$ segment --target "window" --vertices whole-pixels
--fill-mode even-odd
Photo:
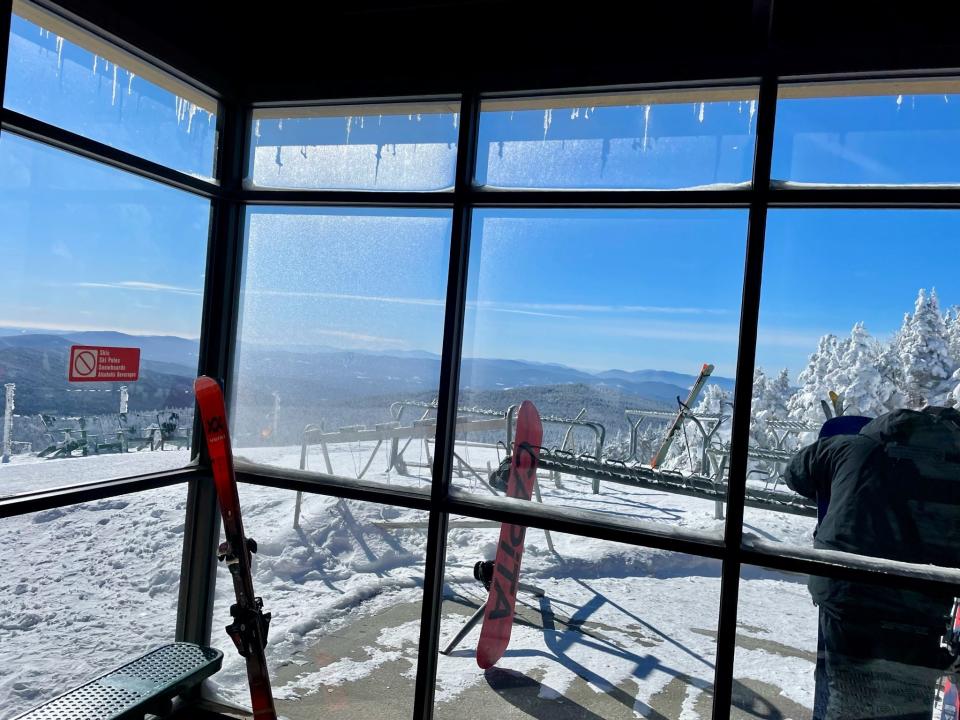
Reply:
[[[91,33],[66,22],[53,13],[22,0],[16,0],[11,26],[4,104],[7,108],[197,177],[212,179],[217,134],[216,101],[186,83],[175,79]]]
[[[452,189],[457,152],[459,109],[456,103],[397,103],[393,104],[270,109],[258,109],[253,112],[249,183],[252,187],[279,188],[419,191]]]
[[[729,89],[546,97],[534,99],[493,99],[482,102],[476,177],[477,184],[488,188],[629,189],[652,189],[741,187],[749,184],[752,167],[757,96],[754,87]]]
[[[193,416],[192,380],[197,370],[209,208],[209,201],[4,132],[0,140],[0,224],[3,228],[4,281],[0,286],[0,379],[11,391],[13,404],[1,495],[33,492],[58,486],[179,468],[189,463]],[[139,349],[139,380],[129,382],[68,382],[72,346]]]
[[[322,712],[333,714],[361,710],[389,711],[394,716],[410,715],[412,709],[420,627],[424,557],[421,539],[428,520],[425,512],[319,495],[306,496],[299,511],[296,493],[245,485],[240,489],[248,534],[258,540],[258,553],[254,556],[255,586],[272,616],[267,654],[278,711],[285,715]],[[229,621],[234,592],[228,570],[219,568],[212,644],[224,653],[224,668],[212,678],[221,694],[240,705],[249,702],[245,664],[220,626]],[[269,505],[268,513],[246,510]],[[290,528],[297,511],[296,530]]]
[[[522,583],[517,594],[516,615],[509,646],[500,662],[485,672],[477,670],[478,627],[451,648],[449,644],[479,606],[487,600],[487,591],[474,578],[472,569],[478,550],[496,544],[500,531],[497,523],[487,525],[456,516],[450,522],[445,583],[448,588],[442,608],[441,645],[450,651],[439,657],[435,716],[444,720],[461,716],[464,702],[473,702],[500,716],[520,710],[533,716],[570,717],[622,717],[641,712],[654,717],[710,716],[719,596],[719,563],[690,556],[530,528],[526,533]]]
[[[681,509],[675,496],[649,492],[655,484],[670,479],[643,470],[662,449],[664,428],[678,410],[677,397],[686,399],[704,363],[715,368],[704,393],[692,403],[696,407],[732,401],[747,213],[737,210],[529,210],[485,209],[474,211],[459,406],[506,411],[526,400],[533,402],[544,420],[542,447],[559,469],[539,485],[539,499],[544,503],[594,509],[605,514],[709,530],[721,527],[707,498]],[[712,473],[702,438],[692,426],[689,446],[679,441],[668,447],[659,463],[673,471],[709,478]],[[482,434],[464,435],[459,457],[473,467],[499,463],[495,447]],[[453,481],[488,496],[490,490],[469,473]],[[608,462],[617,462],[621,472],[604,475]]]
[[[0,616],[0,659],[3,665],[0,699],[5,714],[23,712],[119,665],[118,658],[133,659],[155,646],[174,641],[178,597],[186,492],[182,484],[169,487],[0,519],[0,534],[7,552],[0,588],[4,600]]]
[[[400,403],[431,404],[437,395],[451,219],[448,210],[379,210],[258,208],[249,210],[233,418],[236,453],[254,462],[420,487],[429,487],[431,449],[436,428],[426,422],[411,430],[422,409],[403,412]],[[402,427],[418,436],[414,446],[398,445]]]
[[[865,185],[929,185],[958,183],[957,141],[960,123],[960,84],[954,79],[857,82],[834,84],[785,85],[780,89],[771,177],[788,185],[820,184]]]

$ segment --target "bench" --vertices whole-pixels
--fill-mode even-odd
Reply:
[[[163,714],[170,711],[173,698],[196,686],[221,668],[223,653],[218,650],[189,643],[178,642],[161,646],[119,667],[18,716],[14,720],[141,720],[146,713]]]

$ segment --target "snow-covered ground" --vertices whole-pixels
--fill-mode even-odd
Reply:
[[[694,718],[709,715],[720,585],[720,563],[708,559],[554,533],[552,552],[541,529],[528,531],[522,578],[546,590],[543,600],[522,593],[510,649],[498,666],[536,683],[535,702],[563,702],[588,709],[613,697],[628,716]],[[296,493],[243,485],[240,490],[248,533],[259,541],[254,584],[273,614],[268,651],[281,711],[291,718],[307,717],[341,692],[356,698],[364,683],[383,682],[392,701],[412,703],[426,539],[424,512],[315,495],[305,496],[299,530],[292,527]],[[0,718],[8,717],[174,635],[186,487],[177,486],[0,521],[0,540],[6,557],[0,581]],[[763,703],[795,710],[783,717],[807,717],[812,706],[816,615],[802,578],[748,568],[742,581],[736,677],[744,692],[761,693]],[[591,495],[589,481],[564,476],[562,490],[542,477],[543,500],[695,530],[718,530],[713,502],[605,483],[600,497]],[[498,528],[455,517],[449,534],[442,642],[447,642],[484,597],[472,574],[473,563],[493,556]],[[186,452],[172,451],[46,461],[24,458],[0,468],[0,488],[75,482],[79,469],[107,477],[154,471],[161,460],[174,468],[187,460]],[[495,684],[478,668],[472,655],[480,629],[474,629],[451,655],[439,657],[437,711],[490,694]],[[215,678],[218,691],[241,704],[247,700],[244,666],[221,628],[228,623],[233,588],[224,569],[218,574],[213,643],[225,651],[224,668]],[[779,540],[809,545],[812,522],[808,519],[748,509],[746,523]],[[251,461],[289,467],[299,466],[299,448],[240,448],[236,453]],[[337,474],[356,475],[373,448],[353,445],[330,453]],[[382,473],[385,464],[378,455],[365,477],[373,481],[427,486],[427,480]],[[498,459],[493,448],[459,448],[481,473]],[[456,483],[485,494],[489,491],[468,476]],[[319,453],[310,457],[311,468],[321,468]]]

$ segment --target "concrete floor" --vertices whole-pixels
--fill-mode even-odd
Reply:
[[[637,687],[631,679],[603,693],[579,677],[561,695],[543,686],[537,673],[525,674],[496,667],[486,671],[482,682],[461,692],[453,701],[436,704],[435,715],[438,720],[494,720],[600,720],[633,720],[638,716],[634,710]],[[380,718],[410,718],[413,704],[414,682],[409,676],[410,664],[406,659],[384,663],[374,672],[360,680],[326,688],[295,701],[277,701],[278,711],[289,720],[370,720]],[[420,618],[420,604],[402,604],[325,636],[314,646],[275,671],[277,687],[305,672],[313,672],[340,658],[367,659],[362,647],[373,644],[381,630]],[[811,711],[785,698],[775,686],[753,681],[733,683],[734,706],[730,717],[739,720],[762,718],[766,720],[810,720]],[[654,720],[679,719],[688,684],[681,678],[675,678],[653,697],[643,699],[649,708],[645,716]],[[776,655],[808,657],[805,652],[741,635],[737,646],[760,647]],[[476,607],[450,599],[444,603],[443,614],[457,613],[467,619]],[[693,710],[702,718],[710,718],[712,697],[708,689],[700,695]],[[517,621],[542,627],[543,618],[530,607],[518,608]],[[602,636],[603,627],[586,624],[580,631]],[[553,618],[559,630],[564,626],[563,617]],[[457,652],[469,652],[471,648],[463,647]],[[449,635],[445,624],[444,639]]]

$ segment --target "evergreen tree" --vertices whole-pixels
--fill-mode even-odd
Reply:
[[[954,306],[945,313],[944,320],[949,354],[955,365],[960,366],[960,307]]]
[[[768,421],[786,419],[788,415],[787,403],[789,398],[789,379],[786,369],[780,372],[777,378],[772,380],[765,373],[761,367],[756,367],[754,375],[751,411],[751,445],[762,448],[775,448],[777,444],[777,432],[768,426]]]
[[[836,390],[843,400],[845,414],[857,414],[875,417],[887,411],[886,402],[895,388],[886,387],[886,381],[880,373],[880,349],[878,343],[872,338],[862,322],[858,322],[852,328],[850,337],[844,344],[844,351],[840,359],[840,371],[837,377]]]
[[[800,389],[788,400],[788,409],[791,419],[814,423],[822,423],[825,419],[821,406],[821,400],[829,400],[829,390],[835,390],[831,383],[836,378],[840,365],[837,355],[839,342],[834,334],[826,334],[820,338],[817,348],[810,357],[807,366],[799,375]]]
[[[913,315],[908,317],[900,334],[898,351],[903,370],[903,384],[901,388],[906,406],[918,409],[929,403],[937,402],[950,389],[949,380],[957,366],[949,351],[946,325],[941,315],[935,289],[928,296],[922,288],[918,294]]]

